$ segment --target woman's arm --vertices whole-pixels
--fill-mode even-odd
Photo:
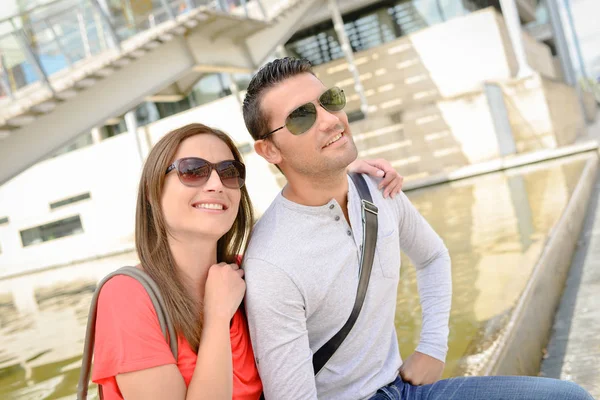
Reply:
[[[200,399],[231,399],[233,392],[233,372],[230,333],[230,321],[241,303],[245,290],[245,284],[242,278],[244,273],[237,265],[221,263],[210,268],[206,284],[204,300],[204,324],[195,368],[188,388],[176,365],[171,364],[117,375],[116,378],[119,388],[125,399],[171,399],[175,400]]]
[[[159,399],[232,399],[232,361],[229,324],[228,320],[208,322],[205,324],[199,349],[197,361],[189,387],[186,387],[184,380],[177,366],[172,364],[116,375],[117,383],[125,399],[146,399],[150,400]]]

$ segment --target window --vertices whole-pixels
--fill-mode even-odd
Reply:
[[[90,199],[90,192],[86,193],[75,196],[62,200],[52,203],[50,203],[50,209],[53,210],[60,207],[70,204],[82,201],[88,199]]]
[[[52,157],[57,157],[75,150],[89,146],[93,144],[93,140],[92,137],[91,132],[87,132],[81,135],[80,135],[73,141],[69,144],[61,148],[53,153]]]
[[[4,217],[0,218],[0,225],[3,225],[8,223],[9,222],[9,218],[7,217]]]
[[[206,74],[195,84],[192,90],[191,95],[194,101],[194,106],[208,103],[231,94],[231,91],[229,87],[230,83],[229,78],[220,73]]]
[[[365,50],[375,47],[428,27],[483,8],[497,4],[498,0],[387,0],[373,3],[362,8],[343,15],[344,27],[353,52]],[[285,45],[286,50],[289,55],[308,59],[314,66],[332,61],[344,56],[336,33],[331,20],[326,20],[295,33]]]
[[[79,215],[36,227],[25,230],[20,232],[22,243],[24,247],[72,235],[83,233],[83,229]]]

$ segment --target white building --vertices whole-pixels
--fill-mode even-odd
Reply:
[[[551,39],[544,37],[542,42],[525,33],[518,44],[511,40],[499,10],[479,11],[481,1],[395,0],[377,1],[341,1],[346,33],[354,54],[371,114],[364,122],[355,86],[327,8],[317,8],[297,29],[282,49],[289,54],[310,59],[323,82],[347,86],[348,110],[356,124],[355,132],[363,155],[389,158],[406,175],[441,172],[466,164],[501,156],[494,130],[494,111],[484,87],[484,81],[502,88],[499,95],[508,103],[515,151],[527,151],[539,146],[554,147],[572,142],[583,126],[583,114],[572,87],[560,83],[561,75]],[[184,90],[162,89],[134,110],[138,125],[136,142],[133,133],[125,134],[127,127],[122,115],[116,115],[103,126],[82,134],[64,148],[0,186],[0,277],[133,250],[134,209],[141,162],[149,147],[168,131],[191,122],[200,122],[220,128],[231,135],[244,155],[248,171],[247,186],[259,214],[266,208],[282,183],[272,168],[253,152],[251,139],[244,125],[236,92],[245,90],[250,74],[209,73],[199,74],[199,80]],[[517,0],[521,24],[535,24],[535,1]],[[533,73],[525,78],[517,76],[525,66]],[[546,105],[549,96],[563,102]],[[526,59],[517,55],[519,46],[523,49]]]

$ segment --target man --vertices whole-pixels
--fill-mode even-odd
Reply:
[[[344,109],[345,101],[344,93],[336,88],[328,89],[314,76],[308,61],[286,58],[268,63],[252,78],[244,103],[244,117],[247,128],[256,141],[254,150],[269,162],[278,166],[286,177],[288,183],[256,225],[244,262],[247,286],[246,307],[255,356],[267,399],[367,399],[372,397],[386,399],[424,399],[431,395],[446,399],[591,399],[579,386],[563,382],[532,378],[464,378],[440,381],[447,352],[448,324],[451,302],[451,270],[448,252],[442,241],[401,192],[395,199],[385,199],[377,189],[378,182],[366,177],[374,203],[379,208],[377,245],[368,291],[360,314],[353,328],[340,347],[320,372],[314,377],[312,355],[343,326],[351,312],[357,292],[362,236],[359,194],[346,173],[346,167],[358,156]],[[416,266],[423,321],[419,346],[402,364],[394,326],[394,319],[400,263],[400,248],[408,255]],[[525,390],[537,389],[538,397],[501,396],[516,387]]]

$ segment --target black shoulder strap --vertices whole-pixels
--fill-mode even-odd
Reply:
[[[363,175],[352,173],[350,175],[358,191],[361,198],[362,219],[363,235],[360,265],[360,275],[356,299],[351,314],[347,321],[337,334],[336,334],[313,355],[313,367],[316,376],[339,347],[347,336],[351,330],[360,313],[369,283],[377,239],[377,231],[378,223],[377,219],[378,209],[373,203],[369,189]]]

